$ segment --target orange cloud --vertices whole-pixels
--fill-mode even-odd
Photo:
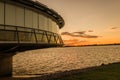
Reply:
[[[88,30],[88,32],[95,32],[92,30]]]
[[[110,29],[114,30],[112,29],[118,29],[120,27],[111,27]]]
[[[120,27],[110,27],[107,29],[109,32],[113,32],[118,31]]]
[[[101,36],[91,35],[86,34],[85,35],[86,31],[82,31],[80,32],[72,32],[74,33],[66,32],[62,32],[61,35],[67,35],[72,37],[76,37],[89,38],[97,38]]]
[[[81,31],[79,32],[72,32],[74,33],[81,34],[85,34],[87,32],[85,31]]]
[[[69,46],[73,46],[84,45],[93,44],[93,40],[97,40],[94,38],[99,38],[100,36],[93,35],[89,35],[85,33],[89,31],[80,31],[78,32],[71,32],[73,33],[67,32],[62,32],[61,35],[63,39],[65,45]],[[89,32],[93,32],[91,29]],[[89,41],[90,41],[90,42],[89,43]]]

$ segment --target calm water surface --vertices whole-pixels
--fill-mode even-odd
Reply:
[[[22,52],[18,54],[13,57],[13,74],[16,75],[21,75],[36,74],[53,73],[58,71],[62,71],[76,69],[80,69],[93,66],[98,66],[104,63],[105,64],[116,62],[120,62],[120,45],[115,45],[117,46],[98,46],[80,47],[75,47],[61,48],[57,48],[41,49],[28,51]]]

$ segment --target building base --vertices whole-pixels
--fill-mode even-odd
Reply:
[[[13,60],[12,59],[13,55],[7,54],[3,54],[1,55],[0,53],[0,77],[12,76],[12,64]]]

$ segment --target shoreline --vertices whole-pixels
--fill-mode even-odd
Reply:
[[[68,77],[74,75],[78,75],[79,73],[79,75],[87,72],[92,71],[99,69],[100,69],[114,65],[120,64],[120,62],[114,62],[116,63],[105,64],[101,64],[101,66],[98,66],[90,67],[82,69],[78,69],[67,71],[62,71],[64,72],[60,71],[53,73],[41,75],[42,74],[38,75],[40,74],[30,75],[25,75],[17,76],[13,75],[12,77],[1,77],[0,80],[51,80],[56,79],[54,80],[61,78]]]

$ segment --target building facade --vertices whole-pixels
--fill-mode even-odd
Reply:
[[[63,42],[59,34],[59,29],[63,27],[64,25],[64,21],[62,17],[56,12],[53,10],[48,8],[47,6],[40,3],[36,1],[28,0],[0,0],[0,45],[1,45],[3,49],[15,47],[20,48],[24,47],[29,48],[45,47],[58,46],[62,46],[63,44]]]

